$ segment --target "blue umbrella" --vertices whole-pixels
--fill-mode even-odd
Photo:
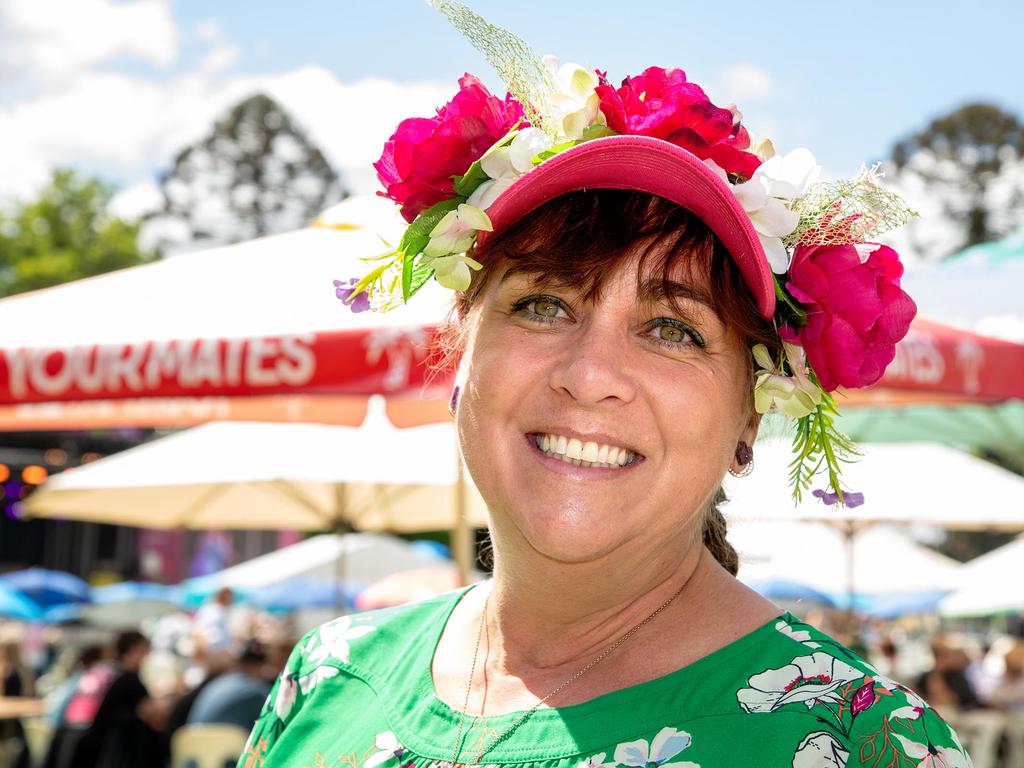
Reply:
[[[19,591],[33,600],[36,604],[44,609],[64,604],[86,602],[90,600],[90,587],[85,581],[69,573],[41,568],[31,568],[24,570],[16,571],[0,576],[0,582]]]
[[[270,611],[288,611],[313,608],[332,608],[339,604],[335,583],[312,579],[291,579],[253,590],[248,594],[248,601],[252,604]],[[351,585],[340,585],[344,607],[351,608],[354,603],[354,598],[359,590]]]
[[[158,583],[126,581],[93,588],[92,593],[93,602],[99,605],[118,603],[153,602],[162,602],[175,603],[178,598],[178,589]]]
[[[784,580],[768,580],[752,581],[747,584],[760,594],[770,599],[794,602],[814,602],[830,608],[836,607],[835,601],[830,596],[811,587],[801,583]]]
[[[862,609],[872,617],[884,619],[891,619],[911,615],[931,614],[937,612],[939,602],[950,592],[947,591],[927,591],[899,594],[895,594],[872,596],[866,600]]]
[[[0,584],[0,616],[29,621],[37,621],[42,619],[42,611],[32,600],[20,592],[4,584]]]

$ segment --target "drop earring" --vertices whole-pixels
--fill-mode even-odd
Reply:
[[[736,477],[746,477],[753,471],[753,449],[744,441],[740,441],[737,446],[735,453],[736,462],[743,468],[738,472],[729,467],[729,473]]]

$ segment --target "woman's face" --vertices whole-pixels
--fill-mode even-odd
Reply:
[[[517,539],[546,557],[563,562],[585,562],[609,555],[628,542],[653,549],[692,529],[733,461],[738,440],[753,444],[757,418],[752,418],[749,352],[706,302],[711,290],[706,276],[693,274],[682,264],[672,273],[676,306],[661,294],[662,273],[638,275],[638,259],[633,257],[607,279],[598,298],[587,302],[573,285],[536,283],[535,275],[509,272],[505,263],[490,266],[497,270],[469,313],[470,337],[465,357],[457,421],[467,465],[490,510],[498,545]]]

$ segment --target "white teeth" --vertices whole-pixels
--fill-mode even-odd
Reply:
[[[635,457],[633,453],[624,448],[603,444],[599,444],[595,441],[584,442],[577,438],[568,438],[564,436],[549,434],[536,435],[535,442],[540,450],[551,457],[560,459],[576,466],[588,467],[615,468],[624,466],[631,463]]]
[[[575,438],[568,439],[565,455],[569,458],[577,461],[583,458],[583,444],[579,439]]]

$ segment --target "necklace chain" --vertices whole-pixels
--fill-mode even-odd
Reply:
[[[528,709],[507,728],[489,742],[485,740],[475,758],[473,765],[479,766],[483,756],[509,736],[543,704],[564,690],[597,665],[627,641],[641,629],[668,608],[684,590],[696,571],[696,566],[677,591],[649,615],[621,636],[588,663]],[[457,760],[461,752],[464,721],[473,683],[490,597],[489,593],[485,601],[478,628],[472,664],[463,704],[460,714],[451,763],[452,768],[458,766]],[[474,725],[479,718],[474,716]]]

